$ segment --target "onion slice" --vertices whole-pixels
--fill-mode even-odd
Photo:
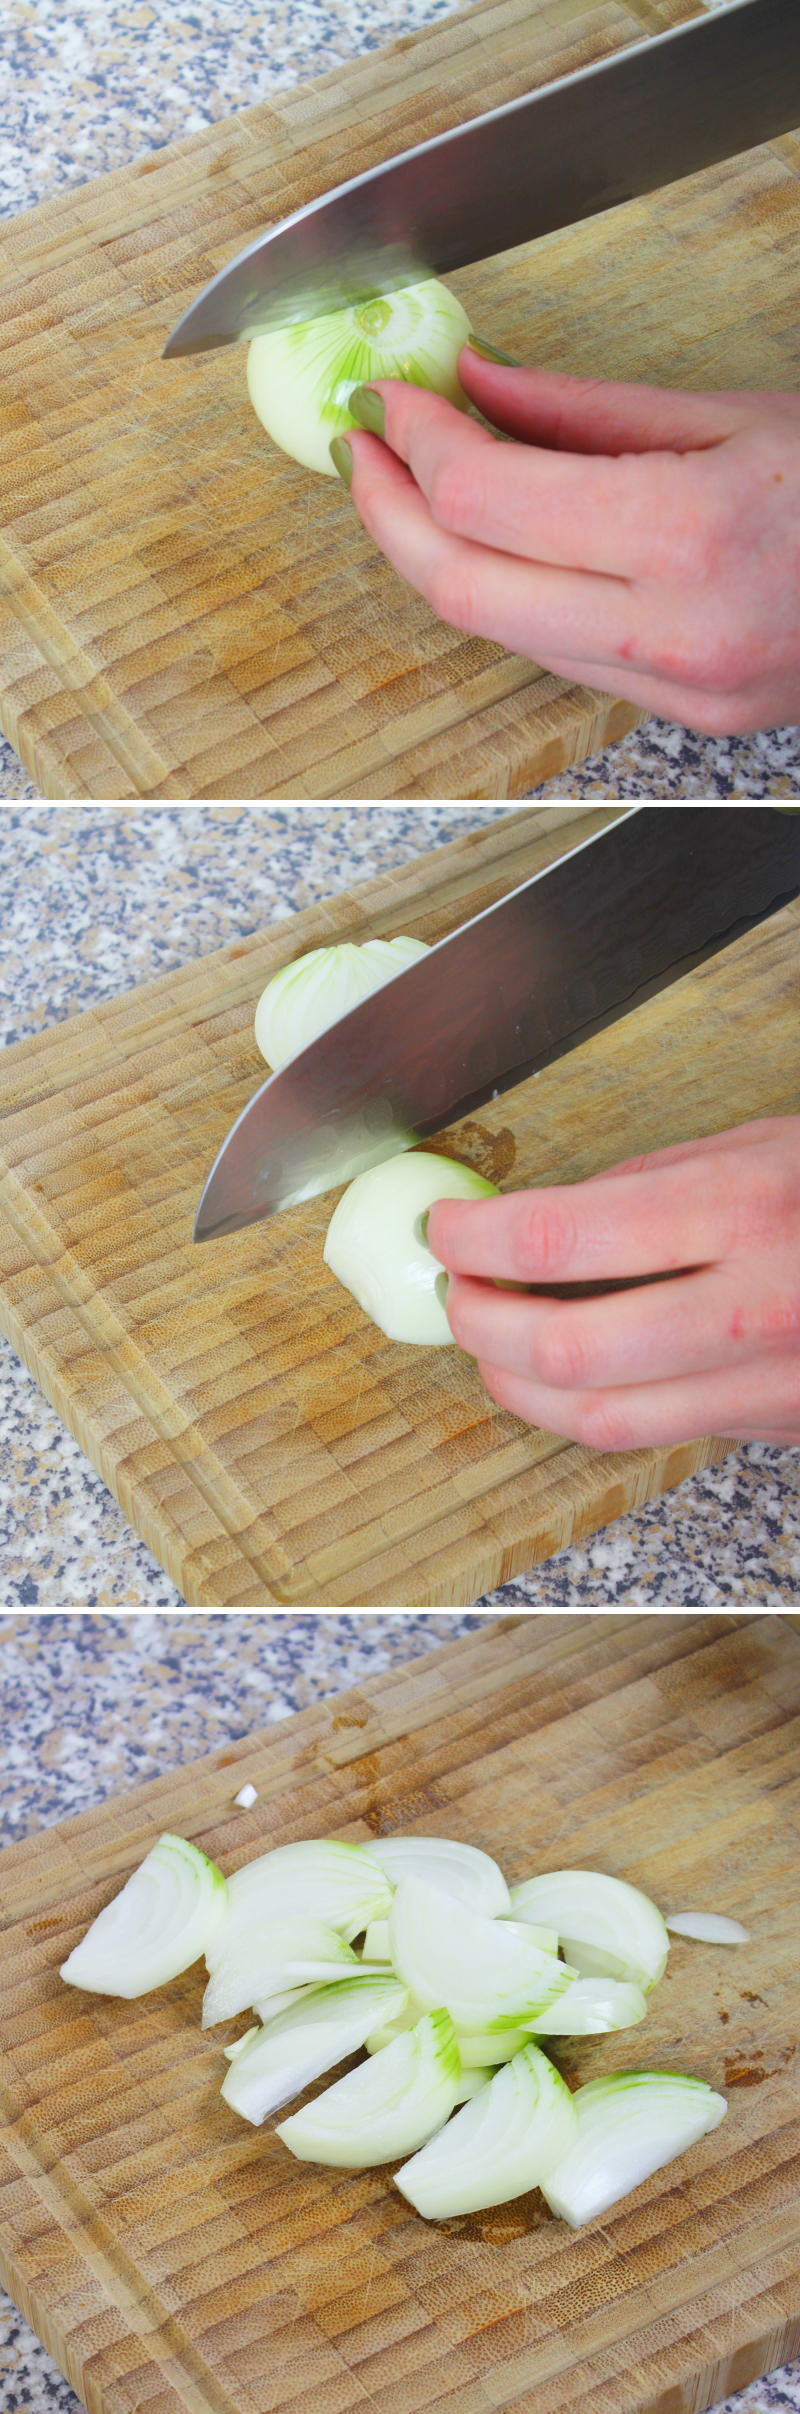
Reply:
[[[61,1967],[60,1975],[68,1984],[92,1991],[132,2000],[162,1985],[189,1968],[211,1945],[226,1917],[227,1887],[222,1871],[189,1841],[167,1832],[162,1835],[113,1900],[100,1913]]]
[[[419,2153],[396,2174],[396,2184],[423,2217],[440,2220],[503,2203],[543,2183],[544,2176],[568,2154],[576,2127],[573,2100],[565,2083],[539,2048],[529,2044],[489,2081]]]
[[[552,2211],[576,2228],[598,2217],[719,2124],[727,2111],[726,2099],[700,2081],[671,2073],[634,2071],[595,2081],[579,2089],[573,2098],[577,2124],[575,2137],[565,2156],[542,2181],[542,2191]]]
[[[501,1916],[510,1912],[509,1892],[501,1870],[491,1856],[476,1847],[448,1838],[420,1836],[382,1837],[369,1845],[371,1856],[379,1862],[393,1887],[409,1876],[419,1877],[488,1917]]]
[[[322,1922],[350,1940],[362,1932],[373,1918],[386,1916],[391,1902],[391,1888],[381,1868],[363,1846],[327,1839],[281,1846],[241,1867],[228,1881],[228,1914],[205,1959],[212,1973],[229,1952],[235,1936],[264,1922],[305,1917]]]
[[[400,1882],[388,1920],[393,1965],[417,2000],[428,2009],[446,2004],[458,2032],[469,2034],[524,2025],[528,2016],[542,2010],[566,1990],[575,1972],[510,1929],[510,1923],[491,1920],[414,1876]]]
[[[661,1914],[647,1896],[625,1881],[597,1872],[577,1868],[547,1872],[511,1889],[513,1917],[556,1925],[564,1955],[580,1976],[605,1975],[632,1982],[647,1993],[662,1977],[670,1942]]]
[[[737,1921],[722,1914],[687,1911],[667,1916],[665,1922],[668,1930],[683,1936],[714,1944],[732,1945],[750,1941],[750,1931]]]
[[[448,2120],[456,2102],[461,2072],[458,2048],[451,2020],[444,2010],[426,2013],[409,2032],[334,2083],[306,2107],[279,2125],[277,2133],[300,2159],[351,2169],[363,2169],[414,2151]]]
[[[525,2025],[532,2034],[567,2035],[584,2035],[608,2033],[639,2024],[647,2015],[647,2002],[644,1993],[635,1983],[596,1976],[575,1979],[561,1997]]]
[[[340,1198],[329,1224],[323,1254],[325,1263],[377,1326],[392,1340],[431,1346],[456,1345],[436,1286],[444,1270],[420,1235],[420,1217],[439,1199],[497,1196],[496,1187],[468,1166],[432,1153],[416,1152],[395,1156],[360,1173]]]
[[[244,2048],[231,2065],[220,2093],[232,2109],[255,2125],[302,2090],[325,2071],[359,2049],[378,2020],[394,2018],[404,2008],[406,1988],[391,1979],[366,1977],[309,1990],[303,2000],[284,2012]]]
[[[256,1923],[251,1929],[234,1928],[227,1951],[222,1951],[207,1985],[203,2002],[202,2025],[208,2027],[235,2016],[260,2000],[300,1983],[322,1983],[355,1976],[364,1964],[337,1931],[316,1920],[298,1918]]]
[[[275,1072],[291,1061],[321,1033],[400,972],[430,950],[426,944],[409,936],[317,948],[284,966],[270,979],[259,1000],[255,1017],[255,1039],[262,1055]]]

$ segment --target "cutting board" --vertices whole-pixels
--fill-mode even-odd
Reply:
[[[0,241],[3,371],[0,393],[0,723],[47,797],[496,798],[520,793],[635,726],[636,708],[544,674],[529,662],[440,624],[379,557],[339,484],[302,470],[273,449],[253,418],[240,349],[168,365],[159,359],[166,332],[203,283],[266,225],[338,182],[452,125],[700,12],[700,0],[482,0],[430,27],[150,155],[5,224]],[[697,387],[796,386],[800,369],[800,144],[789,137],[653,196],[452,278],[477,329],[517,357],[575,373]]]
[[[35,1378],[190,1606],[463,1605],[725,1453],[717,1440],[608,1456],[529,1428],[493,1407],[472,1363],[454,1349],[413,1349],[386,1340],[321,1262],[334,1193],[199,1250],[190,1241],[194,1210],[219,1144],[265,1074],[251,1034],[255,1004],[270,974],[312,945],[404,932],[435,941],[615,817],[613,810],[527,809],[8,1049],[0,1069],[0,1323]],[[798,904],[558,1063],[432,1141],[507,1187],[583,1178],[626,1156],[797,1105],[800,1058]]]
[[[504,1621],[186,1766],[2,1853],[0,2274],[92,2414],[398,2414],[653,2414],[694,2414],[790,2356],[800,2347],[800,2102],[797,2042],[800,1832],[800,1637],[776,1617],[562,1617]],[[478,2216],[427,2225],[402,2200],[387,2169],[355,2175],[297,2164],[270,2130],[255,2132],[220,2103],[221,2044],[246,2024],[200,2033],[201,1968],[133,2004],[63,1989],[58,1964],[165,1826],[192,1837],[228,1871],[277,1843],[328,1833],[360,1841],[399,1830],[454,1835],[494,1853],[512,1881],[546,1866],[596,1865],[645,1887],[664,1908],[723,1906],[752,1930],[750,1946],[727,1952],[676,1939],[643,2028],[565,2047],[558,2060],[573,2084],[621,2067],[684,2069],[727,2094],[729,2110],[720,2130],[581,2233],[551,2219],[538,2192]],[[245,1778],[259,1789],[252,1812],[236,1812],[232,1798]]]

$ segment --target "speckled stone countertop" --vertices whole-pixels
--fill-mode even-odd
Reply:
[[[0,1808],[0,1844],[10,1843],[164,1771],[379,1672],[478,1629],[484,1620],[468,1615],[269,1616],[149,1615],[132,1616],[7,1616],[0,1621],[0,1731],[11,1741],[8,1775]],[[14,2307],[0,2292],[0,2406],[5,2414],[82,2414],[78,2399]],[[792,2363],[726,2401],[716,2414],[800,2414],[800,2363]]]
[[[29,805],[6,811],[0,867],[0,916],[8,983],[0,1030],[7,1045],[354,883],[501,817],[508,807],[82,807]],[[778,1607],[800,1601],[800,1454],[755,1444],[489,1597],[492,1605]],[[181,1596],[126,1522],[122,1512],[6,1342],[0,1341],[0,1595],[6,1607],[181,1607]]]
[[[251,0],[172,0],[168,10],[143,0],[3,0],[0,54],[0,215],[22,210],[242,108],[447,14],[451,0],[312,0],[270,0],[255,13]],[[707,739],[654,719],[616,745],[528,794],[539,797],[677,798],[786,797],[800,795],[800,730],[788,729],[737,739]],[[35,799],[39,796],[14,751],[0,739],[0,797]]]

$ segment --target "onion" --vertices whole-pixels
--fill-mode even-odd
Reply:
[[[231,1932],[227,1950],[221,1952],[205,1992],[201,2022],[204,2028],[236,2016],[259,2001],[301,1981],[322,1983],[356,1975],[361,1965],[352,1948],[336,1931],[317,1921],[301,1918],[271,1920]]]
[[[509,1929],[509,1924],[487,1918],[412,1876],[400,1882],[389,1918],[393,1966],[417,2001],[429,2008],[446,2005],[459,2032],[480,2034],[525,2025],[526,2017],[543,2009],[565,1991],[574,1973],[556,1958]],[[491,2058],[482,2051],[481,2061]]]
[[[398,1836],[376,1839],[369,1846],[372,1857],[380,1863],[391,1883],[396,1886],[404,1877],[415,1875],[489,1917],[495,1917],[510,1912],[510,1900],[507,1885],[496,1862],[485,1852],[452,1839],[421,1836]],[[557,1952],[557,1938],[552,1947]]]
[[[468,405],[457,375],[458,356],[471,325],[457,298],[437,280],[427,279],[384,296],[372,296],[336,312],[254,335],[248,347],[247,379],[250,398],[259,419],[275,443],[308,468],[335,476],[329,450],[331,439],[355,426],[347,405],[355,387],[381,377],[396,377],[440,393],[463,410]]]
[[[227,1887],[223,1873],[196,1846],[181,1838],[165,1832],[113,1900],[99,1914],[61,1968],[60,1975],[70,1985],[131,2000],[162,1985],[189,1968],[209,1947],[226,1915]]]
[[[275,1072],[302,1052],[321,1033],[429,950],[424,942],[402,935],[391,940],[377,939],[358,944],[347,943],[318,948],[282,967],[266,986],[259,1000],[255,1017],[255,1037],[260,1052]]]
[[[305,2108],[278,2126],[277,2133],[299,2158],[350,2169],[368,2168],[395,2156],[412,2153],[446,2122],[455,2106],[461,2074],[459,2052],[451,2020],[445,2011],[437,2010],[423,2016],[409,2032],[333,2084]]]
[[[662,1976],[670,1943],[662,1916],[648,1897],[626,1882],[598,1872],[572,1869],[548,1872],[511,1889],[511,1901],[514,1918],[555,1924],[565,1956],[580,1976],[610,1976],[636,1984],[646,1993]]]
[[[749,1941],[750,1931],[733,1919],[721,1914],[686,1911],[666,1917],[665,1925],[668,1929],[678,1934],[705,1942],[731,1945]]]
[[[702,2082],[671,2073],[631,2072],[596,2081],[578,2090],[572,2100],[577,2122],[575,2138],[565,2157],[540,2184],[550,2208],[575,2228],[597,2217],[719,2124],[728,2109],[724,2098]]]
[[[529,2045],[490,2080],[420,2152],[396,2174],[396,2184],[424,2218],[441,2220],[504,2202],[544,2183],[545,2175],[567,2155],[576,2129],[573,2098],[560,2075],[537,2046]]]
[[[323,1255],[326,1264],[383,1332],[392,1340],[436,1346],[455,1343],[436,1287],[444,1270],[419,1233],[420,1218],[438,1199],[498,1196],[496,1186],[466,1166],[430,1153],[415,1152],[390,1159],[358,1175],[339,1200],[328,1228]]]
[[[364,1930],[372,1918],[386,1916],[391,1900],[391,1888],[382,1870],[363,1846],[324,1839],[298,1842],[262,1855],[233,1874],[229,1882],[227,1918],[206,1952],[207,1967],[213,1972],[228,1955],[235,1936],[244,1932],[251,1934],[256,1924],[302,1916],[318,1920],[342,1934],[349,1941]]]
[[[231,2064],[220,2093],[231,2108],[256,2125],[327,2070],[358,2049],[381,2017],[393,2019],[405,2004],[406,1989],[389,1978],[365,1977],[309,1990],[304,2000],[282,2013],[251,2040]]]

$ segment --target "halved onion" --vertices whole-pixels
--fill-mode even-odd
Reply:
[[[278,1071],[335,1022],[429,950],[425,942],[405,936],[317,948],[281,968],[270,980],[259,999],[255,1017],[255,1037],[259,1050],[273,1070]]]
[[[470,2034],[524,2025],[528,2016],[542,2010],[564,1992],[575,1972],[509,1928],[510,1924],[490,1919],[414,1876],[400,1881],[388,1920],[393,1965],[417,2000],[428,2009],[445,2004],[459,2033]]]
[[[410,2031],[333,2084],[306,2107],[278,2125],[278,2134],[300,2159],[352,2169],[363,2169],[414,2151],[446,2122],[455,2105],[461,2073],[459,2054],[452,2023],[446,2011],[437,2010],[423,2016]]]
[[[529,2044],[498,2072],[396,2176],[396,2184],[424,2218],[441,2220],[502,2203],[543,2184],[546,2174],[568,2154],[576,2126],[573,2099],[564,2081],[538,2047]]]
[[[329,1224],[323,1254],[325,1263],[377,1326],[392,1340],[431,1346],[455,1345],[437,1287],[444,1270],[420,1235],[420,1217],[439,1199],[497,1196],[496,1187],[469,1167],[433,1153],[417,1151],[388,1159],[358,1175],[339,1200]]]
[[[631,1884],[599,1872],[580,1869],[564,1869],[544,1873],[510,1889],[514,1919],[547,1923],[556,1926],[564,1955],[580,1976],[607,1975],[639,1985],[645,1994],[662,1978],[670,1942],[662,1916],[650,1899]]]
[[[210,1947],[226,1917],[227,1887],[222,1871],[189,1841],[167,1832],[162,1835],[113,1900],[100,1913],[61,1967],[61,1976],[69,1985],[131,2000],[167,1982],[190,1967]]]
[[[671,2073],[633,2071],[597,2080],[579,2089],[572,2099],[576,2117],[575,2136],[565,2155],[540,2182],[551,2210],[576,2228],[596,2218],[721,2123],[727,2109],[726,2100],[701,2081]]]

